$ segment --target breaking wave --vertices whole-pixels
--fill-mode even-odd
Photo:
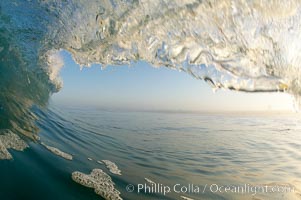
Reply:
[[[62,88],[62,83],[58,77],[59,70],[64,64],[58,51],[63,50],[70,52],[77,63],[83,66],[88,66],[93,63],[98,63],[103,66],[112,65],[129,64],[138,60],[144,60],[156,67],[162,66],[187,72],[196,78],[205,80],[215,88],[225,88],[242,91],[256,92],[286,91],[298,97],[301,93],[300,81],[301,43],[301,4],[299,0],[289,0],[285,2],[278,0],[225,0],[221,1],[211,0],[95,0],[13,0],[0,2],[0,90],[0,123],[1,129],[12,129],[31,138],[36,139],[35,115],[30,111],[34,105],[45,106],[50,95]]]

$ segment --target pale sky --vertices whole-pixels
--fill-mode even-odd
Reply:
[[[200,111],[204,110],[209,111],[255,111],[280,110],[293,111],[293,99],[290,95],[283,93],[249,93],[221,90],[214,93],[210,86],[203,81],[197,80],[191,76],[185,73],[163,67],[159,68],[154,68],[144,62],[139,62],[130,66],[109,67],[103,70],[97,65],[81,70],[79,66],[73,62],[72,58],[66,52],[62,52],[62,56],[65,64],[60,73],[64,83],[63,89],[52,97],[52,101],[56,103],[71,105],[81,105],[94,106],[102,108],[117,109],[150,110],[159,110]]]

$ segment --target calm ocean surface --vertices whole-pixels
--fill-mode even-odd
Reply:
[[[73,155],[73,161],[66,160],[53,154],[37,143],[30,142],[30,148],[23,152],[11,151],[14,157],[14,161],[0,161],[1,178],[0,187],[0,199],[9,200],[20,199],[79,200],[102,199],[93,190],[75,183],[71,178],[71,172],[79,171],[89,174],[92,169],[97,168],[102,169],[111,176],[123,199],[179,199],[183,196],[195,199],[300,199],[301,179],[301,120],[297,114],[264,114],[260,113],[230,114],[175,113],[161,112],[132,112],[108,111],[89,108],[81,108],[56,106],[52,105],[48,110],[41,111],[37,109],[36,113],[40,119],[36,122],[40,129],[41,141],[58,148]],[[104,159],[116,162],[123,176],[113,175],[102,165],[95,161]],[[134,185],[134,191],[128,193],[126,189],[129,184]],[[234,192],[235,188],[243,187],[250,190]],[[170,188],[170,192],[164,195],[163,188]],[[152,180],[157,185],[147,183],[145,178]],[[143,188],[138,191],[138,184]],[[146,184],[149,190],[145,191]]]

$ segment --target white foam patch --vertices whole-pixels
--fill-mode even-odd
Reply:
[[[93,169],[91,173],[88,175],[77,171],[72,173],[72,179],[76,182],[86,187],[93,188],[94,188],[95,193],[103,197],[104,199],[109,200],[123,200],[120,196],[120,192],[119,191],[115,189],[114,185],[115,185],[110,176],[104,172],[100,169]]]
[[[7,148],[3,145],[1,141],[0,142],[0,159],[3,159],[1,160],[6,159],[12,159],[12,157],[10,153],[8,152]]]
[[[146,183],[153,184],[157,184],[155,182],[147,178],[144,179],[148,182]]]
[[[182,196],[181,197],[182,199],[187,200],[195,200],[193,199],[188,197]]]
[[[72,160],[73,159],[72,155],[69,154],[62,151],[57,148],[53,147],[47,145],[42,142],[41,144],[47,149],[51,152],[59,156],[68,160]]]
[[[18,135],[13,133],[9,130],[3,130],[1,131],[2,135],[0,135],[0,160],[3,159],[12,159],[12,155],[9,153],[7,149],[13,149],[18,151],[22,151],[27,148],[28,148],[28,146]]]
[[[49,75],[49,79],[56,85],[57,89],[60,89],[63,85],[63,83],[60,77],[59,78],[59,73],[61,69],[64,65],[64,61],[62,57],[59,52],[60,51],[49,51],[46,55],[49,68],[48,69]]]
[[[108,170],[112,173],[117,175],[121,175],[121,171],[119,170],[117,165],[111,161],[109,160],[102,160],[102,161],[106,166]]]

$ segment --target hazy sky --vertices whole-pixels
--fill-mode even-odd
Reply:
[[[292,110],[292,97],[286,94],[280,93],[248,93],[220,90],[214,93],[210,87],[201,80],[197,80],[185,73],[163,67],[159,68],[154,68],[143,62],[139,62],[130,67],[126,66],[109,67],[102,71],[99,65],[94,65],[90,68],[84,68],[81,71],[79,66],[73,62],[72,58],[65,52],[61,52],[65,64],[60,73],[64,83],[63,89],[52,97],[52,101],[62,104],[75,105],[93,105],[101,108],[149,110],[252,110]]]

